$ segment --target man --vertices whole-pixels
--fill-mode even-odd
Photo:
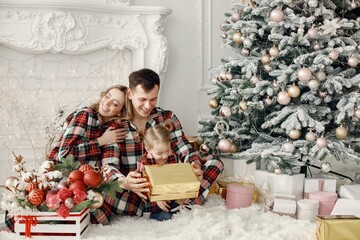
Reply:
[[[199,157],[197,152],[193,149],[186,138],[181,125],[177,117],[170,111],[156,107],[160,83],[159,75],[152,70],[144,68],[134,72],[129,75],[128,106],[127,110],[131,120],[123,122],[120,127],[127,129],[128,135],[122,143],[106,146],[112,149],[113,153],[103,156],[102,165],[108,165],[106,173],[109,178],[114,179],[118,179],[120,185],[125,191],[118,193],[115,199],[105,196],[105,200],[103,206],[92,213],[91,220],[94,223],[100,223],[104,224],[108,223],[112,214],[123,214],[133,216],[142,216],[144,212],[155,212],[160,210],[155,203],[150,203],[146,201],[147,197],[145,193],[149,192],[148,183],[145,178],[142,178],[140,173],[136,172],[137,166],[137,160],[143,155],[145,150],[140,137],[150,127],[163,122],[167,119],[171,119],[174,126],[172,133],[172,148],[182,162],[187,162],[191,163],[198,178],[202,179],[198,198],[185,200],[183,204],[203,204],[211,186],[216,180],[223,170],[223,164],[218,157],[212,156],[208,156],[205,161]],[[108,153],[112,151],[103,151]]]

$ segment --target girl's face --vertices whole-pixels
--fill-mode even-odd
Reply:
[[[102,98],[100,102],[99,108],[99,112],[103,119],[104,120],[120,115],[121,109],[123,108],[125,100],[125,93],[116,88],[109,90]]]
[[[169,143],[159,142],[160,141],[155,141],[153,142],[153,146],[151,149],[147,149],[148,151],[155,160],[158,165],[164,165],[167,161],[167,160],[171,153],[171,148]]]

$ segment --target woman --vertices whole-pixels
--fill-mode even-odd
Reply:
[[[62,134],[56,147],[50,152],[49,160],[59,162],[68,155],[72,154],[75,160],[95,166],[96,165],[101,166],[101,160],[103,153],[103,147],[117,142],[121,142],[127,135],[126,129],[119,129],[120,121],[127,118],[127,112],[125,107],[125,103],[127,87],[120,85],[114,85],[102,92],[101,92],[99,100],[89,106],[74,112],[67,117],[67,124]]]

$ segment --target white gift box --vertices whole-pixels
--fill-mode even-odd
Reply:
[[[32,239],[45,239],[43,240],[58,239],[65,240],[67,239],[78,240],[87,233],[90,220],[89,207],[80,212],[71,212],[69,216],[65,218],[63,218],[57,215],[56,212],[31,212],[21,215],[15,216],[15,232],[18,237],[29,237]]]
[[[340,199],[337,199],[336,203],[331,213],[331,215],[354,215],[358,217],[360,217],[360,200],[356,200],[346,199],[338,198]]]
[[[339,192],[339,196],[342,198],[356,200],[360,200],[360,184],[354,184],[352,185],[342,185],[340,188]]]
[[[272,208],[272,212],[282,215],[286,215],[288,216],[295,217],[297,208],[296,200],[294,195],[280,194],[275,194],[274,202]]]
[[[254,178],[255,186],[262,192],[266,192],[268,195],[273,196],[276,194],[281,194],[294,195],[296,199],[303,199],[304,183],[305,174],[295,174],[291,175],[285,174],[278,174],[272,173],[262,170],[255,170]]]
[[[308,198],[310,192],[318,192],[322,191],[327,192],[336,192],[336,183],[337,183],[336,179],[332,179],[312,178],[306,178],[304,182],[304,198]]]

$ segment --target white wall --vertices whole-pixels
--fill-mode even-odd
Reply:
[[[228,56],[229,51],[221,48],[220,28],[219,30],[220,23],[224,21],[224,12],[228,10],[231,6],[231,0],[133,0],[132,5],[144,5],[163,6],[171,8],[173,12],[167,17],[167,21],[165,25],[165,36],[167,36],[170,46],[170,55],[167,72],[163,84],[158,105],[166,109],[173,110],[180,120],[186,134],[191,135],[197,135],[199,115],[210,115],[210,109],[207,104],[210,98],[205,92],[210,83],[208,75],[208,68],[220,64],[221,57]]]

